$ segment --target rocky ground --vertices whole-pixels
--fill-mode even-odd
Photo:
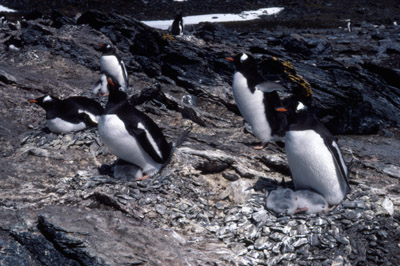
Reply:
[[[329,22],[323,27],[315,20],[313,29],[306,24],[289,27],[294,18],[300,19],[309,6],[293,9],[294,3],[288,5],[288,10],[298,10],[298,15],[281,20],[286,27],[278,26],[272,17],[262,21],[257,30],[243,31],[243,25],[199,25],[187,36],[178,38],[161,31],[150,29],[129,16],[88,11],[77,19],[48,11],[46,16],[30,15],[19,25],[13,22],[1,23],[0,40],[0,142],[1,148],[0,171],[2,179],[0,187],[0,265],[399,265],[400,147],[400,85],[399,81],[400,27],[393,25],[391,19],[399,6],[384,0],[381,6],[365,7],[357,0],[359,6],[351,32],[346,31],[341,16],[337,15],[338,27]],[[350,182],[352,190],[343,202],[328,213],[315,215],[277,215],[264,209],[268,191],[282,185],[291,185],[283,141],[272,142],[262,152],[251,149],[256,139],[245,131],[231,93],[231,80],[234,69],[224,58],[241,51],[250,52],[258,57],[262,73],[269,79],[280,79],[288,88],[288,93],[303,91],[309,83],[320,118],[333,133],[337,134],[346,160],[352,164]],[[163,129],[169,141],[174,141],[181,132],[192,125],[194,129],[160,177],[138,182],[112,172],[115,159],[100,142],[96,129],[57,135],[45,129],[44,110],[28,103],[27,99],[50,93],[62,98],[74,95],[92,97],[90,88],[100,76],[98,42],[110,41],[117,46],[130,74],[131,94],[139,97],[143,103],[138,107],[151,116]],[[366,15],[386,9],[385,16],[360,19],[361,8]],[[321,19],[325,9],[316,4]],[[262,27],[269,22],[274,29]],[[252,1],[255,7],[263,1]],[[196,104],[191,103],[187,98],[196,99]],[[96,97],[104,103],[106,99]]]

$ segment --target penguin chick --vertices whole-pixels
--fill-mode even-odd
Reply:
[[[101,117],[99,121],[98,128],[101,141],[107,146],[111,153],[125,161],[135,165],[140,168],[136,176],[138,180],[153,176],[159,172],[163,166],[169,160],[171,153],[171,146],[166,140],[161,130],[152,119],[145,114],[136,109],[129,101],[126,94],[122,88],[117,86],[111,79],[108,79],[108,89],[110,92],[108,101],[105,112]]]
[[[109,91],[108,93],[107,82],[107,78],[105,74],[102,74],[100,79],[93,85],[92,89],[92,93],[96,95],[100,94],[101,95],[105,96],[108,95]]]
[[[296,199],[297,204],[297,208],[296,213],[303,212],[307,213],[308,214],[314,213],[327,212],[328,210],[328,204],[324,197],[323,197],[319,194],[315,192],[307,190],[299,190],[294,192]]]
[[[285,108],[277,108],[277,112],[282,112],[287,114],[288,122],[285,138],[285,143],[288,162],[295,188],[298,190],[306,189],[315,191],[322,195],[330,205],[337,205],[343,200],[350,188],[348,182],[348,171],[336,139],[325,127],[308,109],[302,102],[296,102]]]
[[[76,96],[61,100],[56,97],[50,95],[46,95],[35,99],[30,99],[29,103],[35,103],[42,107],[46,112],[47,127],[54,133],[62,133],[82,130],[88,127],[96,126],[100,117],[104,111],[103,107],[97,101],[84,97]]]
[[[271,139],[273,135],[284,131],[286,124],[286,117],[274,110],[282,105],[278,92],[284,90],[283,86],[274,82],[265,81],[263,77],[259,74],[256,60],[250,55],[242,53],[232,57],[225,58],[229,61],[234,62],[236,69],[233,78],[232,90],[235,101],[243,118],[250,124],[252,133],[261,141],[261,145],[253,147],[256,149],[262,149]]]
[[[100,65],[102,73],[111,78],[113,81],[118,83],[122,88],[125,92],[128,89],[129,85],[128,75],[124,63],[118,55],[115,48],[110,44],[105,44],[101,43],[100,46],[100,50],[102,53],[100,60]],[[103,88],[105,83],[102,79]]]
[[[271,210],[272,210],[276,213],[280,213],[293,214],[295,213],[297,209],[297,205],[296,198],[294,192],[290,189],[285,189],[279,188],[279,189],[271,191],[267,199],[266,207]]]

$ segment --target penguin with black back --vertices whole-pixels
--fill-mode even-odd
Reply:
[[[129,84],[128,75],[123,61],[118,55],[115,48],[111,44],[107,44],[101,43],[99,46],[102,53],[100,60],[100,65],[102,73],[103,74],[100,80],[94,84],[93,93],[97,94],[100,89],[103,94],[107,94],[106,87],[107,89],[107,82],[106,78],[110,77],[113,80],[119,84],[124,91],[128,90]]]
[[[183,17],[182,12],[179,12],[176,16],[173,22],[170,30],[173,35],[179,35],[183,34]]]
[[[99,121],[98,128],[101,141],[107,146],[110,152],[126,162],[136,165],[140,170],[135,177],[139,180],[156,175],[168,161],[171,155],[172,145],[167,142],[161,130],[153,120],[130,103],[127,95],[119,84],[108,78],[108,83],[109,97],[105,112],[101,117]]]
[[[282,105],[278,92],[284,90],[283,86],[275,82],[265,81],[258,71],[257,63],[253,56],[244,53],[240,53],[234,57],[228,57],[227,60],[232,62],[236,65],[236,70],[233,77],[233,82],[232,86],[233,94],[236,103],[242,116],[251,127],[253,134],[261,141],[261,145],[254,146],[255,149],[262,149],[271,140],[273,135],[283,133],[286,126],[286,117],[274,110]]]
[[[85,97],[77,96],[61,100],[54,96],[46,95],[35,99],[30,99],[29,102],[37,104],[43,108],[46,112],[47,127],[54,133],[63,133],[82,130],[89,127],[97,126],[99,120],[104,111],[103,107],[96,101]]]
[[[311,190],[319,193],[325,198],[329,205],[335,205],[339,204],[350,190],[348,179],[348,170],[340,149],[336,139],[305,105],[301,102],[295,102],[285,107],[277,108],[277,111],[287,114],[288,124],[285,137],[285,148],[292,177],[296,190]]]

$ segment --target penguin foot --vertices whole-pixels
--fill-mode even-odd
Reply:
[[[253,149],[258,150],[262,150],[266,145],[267,144],[263,144],[254,146],[253,145]]]
[[[297,208],[295,212],[297,214],[301,213],[305,213],[309,210],[308,209],[307,207],[302,207],[304,208]]]
[[[146,175],[144,175],[144,176],[136,178],[135,181],[141,181],[146,179],[150,176]]]

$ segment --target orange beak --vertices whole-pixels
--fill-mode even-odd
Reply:
[[[32,103],[37,103],[37,100],[35,99],[29,99],[29,102]]]
[[[226,60],[232,62],[234,62],[234,59],[231,57],[227,57]]]
[[[112,78],[107,78],[108,83],[113,86],[115,86],[114,82],[110,79]]]
[[[275,111],[282,112],[287,112],[288,110],[286,108],[280,107],[275,109],[277,110]]]

